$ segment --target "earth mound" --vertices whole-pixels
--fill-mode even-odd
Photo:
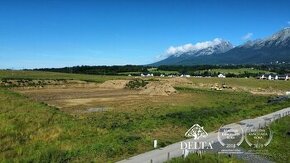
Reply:
[[[105,88],[114,89],[124,89],[128,83],[130,81],[126,80],[110,80],[106,81],[98,86],[101,88]]]
[[[141,94],[145,94],[155,96],[153,95],[160,96],[167,96],[171,94],[176,93],[176,91],[172,86],[171,84],[163,82],[151,82],[147,84],[139,93]]]

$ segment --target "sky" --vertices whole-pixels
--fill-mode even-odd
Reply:
[[[230,41],[233,45],[239,45],[248,40],[267,37],[285,27],[290,25],[290,0],[284,0],[24,0],[0,0],[0,69],[15,69],[74,66],[79,65],[105,65],[148,64],[159,60],[162,55],[171,47],[213,40],[219,38]]]

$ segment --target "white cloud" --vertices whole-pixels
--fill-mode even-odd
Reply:
[[[244,40],[248,40],[252,38],[253,34],[254,33],[248,33],[241,38]]]
[[[173,47],[175,46],[173,46],[169,47],[166,51],[166,55],[167,57],[173,55],[181,53],[183,53],[191,51],[195,51],[203,49],[220,44],[222,41],[223,40],[219,38],[215,38],[215,39],[211,41],[199,42],[195,44],[193,44],[189,43],[184,45],[178,46]]]

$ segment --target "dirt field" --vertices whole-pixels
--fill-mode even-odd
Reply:
[[[139,89],[129,89],[125,88],[129,80],[110,80],[101,84],[89,83],[79,83],[75,84],[59,85],[49,85],[41,87],[26,87],[14,88],[15,91],[25,95],[38,101],[44,102],[51,106],[55,106],[59,108],[64,111],[72,113],[86,113],[104,111],[119,111],[130,110],[130,108],[135,109],[141,107],[153,105],[171,104],[174,105],[186,101],[190,98],[188,94],[178,94],[176,90],[172,87],[178,82],[175,80],[171,83],[167,81],[152,81],[143,88]]]
[[[51,106],[55,106],[66,112],[75,113],[86,113],[108,111],[132,111],[132,109],[145,108],[150,106],[167,105],[176,105],[188,102],[197,97],[189,97],[192,95],[177,92],[174,87],[185,87],[201,89],[207,89],[221,91],[240,91],[249,92],[253,94],[272,95],[282,95],[283,91],[273,89],[270,91],[266,89],[252,88],[238,85],[228,84],[224,84],[216,82],[212,83],[194,83],[196,79],[176,78],[154,78],[154,80],[150,79],[146,79],[146,86],[136,89],[125,88],[129,81],[137,80],[133,78],[129,80],[108,80],[101,84],[78,81],[62,81],[60,82],[42,86],[27,86],[14,88],[14,90],[34,99],[38,101],[44,102]],[[52,81],[46,81],[50,83]]]

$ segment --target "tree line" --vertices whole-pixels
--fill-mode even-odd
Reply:
[[[125,73],[129,74],[131,73],[136,75],[139,73],[147,74],[148,73],[152,73],[155,75],[160,75],[162,71],[174,71],[178,73],[172,73],[172,75],[186,74],[194,76],[217,76],[220,72],[211,72],[210,69],[233,69],[248,68],[252,68],[257,70],[261,70],[273,72],[279,74],[283,74],[290,73],[290,64],[270,64],[268,65],[204,65],[182,66],[160,66],[156,67],[139,65],[135,65],[113,66],[78,66],[58,68],[48,68],[32,69],[35,71],[44,71],[53,72],[72,73],[82,74],[103,75],[121,75],[121,73]],[[259,75],[258,73],[253,73],[245,72],[239,74],[227,73],[227,77],[253,77]],[[149,69],[157,67],[158,71],[150,72]]]

